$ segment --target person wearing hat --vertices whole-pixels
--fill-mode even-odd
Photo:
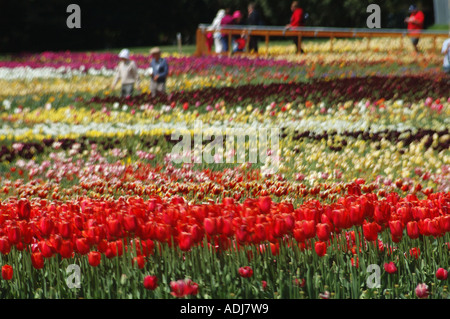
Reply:
[[[446,72],[449,76],[450,74],[450,31],[449,33],[449,38],[445,40],[443,44],[441,53],[444,55],[443,68],[444,72]]]
[[[155,97],[157,92],[165,94],[166,90],[166,80],[169,72],[169,68],[166,59],[161,58],[161,52],[159,48],[155,47],[150,50],[150,54],[152,58],[150,65],[151,74],[150,89],[152,97]]]
[[[411,5],[409,8],[410,15],[409,17],[405,19],[405,23],[407,23],[409,32],[412,34],[416,34],[420,33],[420,30],[422,30],[424,25],[424,15],[422,11],[418,10],[418,7],[415,5]],[[418,54],[419,51],[418,48],[419,38],[413,37],[412,36],[411,40],[415,50]]]
[[[240,11],[238,10],[234,12],[232,18],[233,16],[233,24],[238,25],[241,23],[242,19],[242,15]]]
[[[140,80],[137,67],[134,61],[131,60],[129,56],[129,49],[123,49],[119,54],[120,61],[117,67],[113,82],[111,86],[111,90],[115,90],[114,89],[117,83],[120,79],[122,85],[121,92],[121,97],[131,96],[133,92],[135,83],[139,88]]]

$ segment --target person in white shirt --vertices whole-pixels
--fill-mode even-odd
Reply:
[[[222,19],[225,15],[225,11],[224,9],[220,9],[217,13],[217,14],[210,27],[208,27],[207,31],[214,31],[213,37],[214,41],[215,51],[216,53],[220,53],[223,51],[222,44],[220,29],[220,27]]]
[[[121,88],[121,97],[131,96],[133,92],[135,83],[139,87],[140,82],[140,78],[138,73],[138,69],[135,62],[130,59],[128,49],[123,49],[119,54],[120,61],[116,69],[116,72],[111,88],[113,91],[120,78],[122,87]]]
[[[445,40],[443,44],[441,53],[444,54],[443,68],[446,73],[450,75],[450,31],[449,34],[449,38],[446,40]]]

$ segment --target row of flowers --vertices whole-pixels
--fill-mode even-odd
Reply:
[[[253,167],[249,163],[233,165],[215,164],[194,166],[194,164],[174,165],[168,155],[162,160],[159,154],[159,147],[151,148],[151,152],[139,151],[131,157],[129,151],[115,148],[101,155],[95,150],[91,152],[89,157],[79,155],[81,146],[76,142],[67,153],[51,153],[40,162],[17,160],[4,175],[0,182],[2,195],[23,197],[36,196],[43,198],[68,198],[75,196],[114,197],[134,195],[146,196],[159,194],[167,199],[176,194],[196,202],[215,199],[221,196],[230,196],[238,200],[242,198],[269,195],[292,200],[303,200],[307,198],[321,198],[332,202],[337,200],[339,194],[344,194],[351,191],[345,181],[357,179],[362,182],[361,176],[367,176],[367,184],[361,188],[364,193],[373,192],[382,197],[391,192],[421,196],[426,196],[436,191],[448,192],[450,169],[447,165],[425,162],[421,166],[401,168],[394,164],[392,169],[386,170],[380,165],[372,172],[365,174],[361,171],[347,168],[352,166],[351,160],[338,166],[333,165],[336,156],[328,154],[327,162],[315,160],[313,164],[304,163],[297,166],[284,163],[280,165],[290,167],[285,171],[281,167],[277,173],[269,175],[263,173],[263,168]],[[353,165],[365,168],[366,164],[362,161]],[[390,158],[382,157],[381,165]]]
[[[146,200],[139,197],[123,197],[116,200],[81,198],[64,202],[41,199],[9,199],[1,204],[0,258],[9,262],[2,265],[2,278],[6,281],[15,281],[15,267],[21,277],[29,274],[38,279],[42,268],[53,269],[57,263],[74,260],[84,260],[84,275],[94,279],[97,267],[106,273],[111,265],[116,265],[113,270],[124,271],[132,275],[125,265],[130,264],[146,273],[140,284],[142,288],[159,294],[160,280],[169,286],[171,295],[180,298],[197,295],[201,291],[214,289],[204,275],[196,274],[200,281],[188,279],[167,282],[165,269],[161,278],[151,261],[170,256],[170,268],[180,267],[180,263],[200,268],[197,260],[208,263],[207,254],[228,255],[234,254],[242,264],[220,279],[217,275],[212,275],[213,281],[222,282],[235,286],[239,282],[234,275],[242,277],[240,286],[255,285],[254,277],[259,278],[259,291],[274,290],[276,285],[296,287],[302,295],[307,291],[310,298],[328,299],[340,295],[340,289],[323,270],[323,263],[332,263],[331,273],[335,272],[335,263],[339,262],[341,271],[353,272],[353,281],[362,279],[350,269],[364,267],[371,258],[385,260],[383,266],[388,282],[398,280],[393,290],[389,284],[382,293],[387,299],[391,293],[406,298],[412,293],[419,298],[443,297],[447,289],[439,285],[439,281],[446,283],[448,276],[447,265],[450,242],[446,242],[450,231],[449,196],[443,193],[429,194],[427,199],[419,200],[413,194],[402,198],[393,192],[381,200],[374,194],[360,195],[360,181],[350,185],[353,194],[340,197],[336,203],[326,204],[316,200],[309,200],[295,207],[289,202],[273,203],[270,197],[248,198],[240,205],[233,198],[225,197],[222,202],[199,205],[188,204],[181,196],[165,200],[155,195]],[[269,274],[258,265],[269,260],[276,265],[289,251],[302,254],[303,269],[287,276],[289,282],[283,284],[270,278]],[[405,272],[424,270],[425,262],[432,263],[433,288],[424,283],[432,279],[421,275],[417,284],[417,279]],[[368,298],[377,292],[373,290],[361,290],[359,286],[351,291],[354,297]],[[437,248],[415,246],[421,241],[428,242],[428,238],[435,238]],[[305,257],[309,258],[319,274],[311,275]],[[119,280],[123,287],[129,279],[123,273]],[[16,251],[22,254],[21,260],[12,260],[9,256],[16,256]],[[411,285],[404,282],[405,276],[413,281]],[[344,266],[344,255],[351,265]],[[177,260],[173,252],[181,252]],[[64,288],[58,285],[57,289],[64,293]],[[224,267],[229,267],[229,263],[223,260]],[[342,285],[346,279],[337,279]]]
[[[221,204],[188,205],[182,197],[175,196],[169,202],[153,195],[148,201],[138,197],[121,198],[117,200],[97,200],[86,198],[64,202],[51,202],[44,199],[18,200],[10,199],[2,203],[2,226],[0,230],[0,252],[7,255],[12,248],[23,250],[28,247],[48,258],[57,253],[64,258],[70,258],[74,252],[84,255],[93,249],[105,254],[109,258],[117,255],[116,245],[123,239],[133,240],[146,241],[148,250],[137,250],[138,256],[152,254],[154,241],[171,245],[172,241],[182,250],[187,251],[207,239],[210,243],[219,245],[216,249],[228,249],[234,240],[240,245],[256,244],[267,241],[276,244],[281,240],[295,239],[305,249],[311,249],[309,239],[316,239],[316,254],[324,256],[335,237],[340,235],[341,231],[357,226],[362,230],[360,241],[355,240],[355,231],[351,237],[344,237],[346,245],[337,247],[345,252],[354,248],[369,249],[368,244],[374,242],[379,249],[385,248],[378,235],[386,229],[394,243],[400,243],[404,236],[414,239],[424,236],[444,237],[450,230],[450,218],[448,210],[449,196],[444,193],[430,194],[427,199],[419,200],[413,194],[402,198],[394,192],[380,201],[375,194],[356,195],[361,186],[354,182],[352,186],[355,194],[342,197],[335,203],[325,204],[315,200],[307,201],[296,208],[288,202],[274,203],[270,197],[248,198],[240,205],[232,198],[224,198]],[[318,243],[325,244],[324,249],[317,249]]]
[[[264,103],[268,100],[273,100],[276,95],[276,101],[286,103],[295,101],[302,102],[309,101],[314,102],[330,100],[334,103],[364,99],[377,100],[382,98],[387,100],[396,98],[408,101],[415,101],[429,97],[427,96],[447,97],[448,91],[448,82],[444,80],[438,80],[422,77],[393,76],[389,77],[380,77],[352,78],[329,81],[323,80],[314,80],[309,83],[279,83],[248,85],[226,88],[209,88],[184,92],[173,92],[167,96],[159,96],[154,98],[146,94],[134,96],[130,98],[120,98],[112,96],[104,97],[94,97],[87,102],[94,103],[112,103],[117,102],[127,104],[164,103],[170,103],[174,101],[192,104],[198,103],[203,104],[211,104],[221,100],[227,103],[244,103],[250,101],[255,104]]]

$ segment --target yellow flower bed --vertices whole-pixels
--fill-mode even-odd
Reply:
[[[52,79],[37,78],[30,80],[19,79],[11,80],[0,79],[0,98],[5,98],[13,96],[19,96],[34,95],[36,99],[43,95],[62,93],[70,94],[71,93],[84,93],[97,94],[102,91],[105,94],[119,94],[120,84],[116,86],[115,92],[109,92],[109,88],[112,82],[112,77],[85,75],[87,76],[76,76],[69,78],[50,78]],[[169,91],[178,90],[189,90],[208,87],[225,86],[230,86],[233,82],[232,77],[223,77],[219,79],[215,75],[207,76],[189,76],[185,74],[177,77],[169,77],[167,81],[167,87]],[[140,89],[142,93],[149,93],[150,79],[141,77]]]

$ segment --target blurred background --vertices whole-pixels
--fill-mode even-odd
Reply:
[[[172,45],[176,43],[176,34],[181,33],[184,44],[195,44],[195,31],[200,23],[211,23],[219,9],[229,7],[232,11],[241,10],[246,17],[248,1],[236,0],[173,0],[155,1],[129,0],[125,1],[113,0],[21,0],[7,1],[1,0],[0,19],[0,52],[8,53],[25,52],[36,52],[50,50],[105,50],[121,47],[134,47],[156,45]],[[366,9],[369,4],[377,2],[369,0],[301,0],[300,5],[309,15],[306,26],[341,27],[366,27],[367,16]],[[382,28],[405,28],[404,18],[409,15],[408,8],[414,2],[425,13],[425,28],[448,29],[448,0],[425,0],[413,2],[410,0],[383,0],[380,4],[382,12]],[[255,1],[261,12],[266,25],[282,26],[288,24],[291,14],[290,7],[292,0],[258,0]],[[67,18],[70,14],[65,11],[70,3],[77,3],[81,9],[81,29],[69,29],[66,25]]]

